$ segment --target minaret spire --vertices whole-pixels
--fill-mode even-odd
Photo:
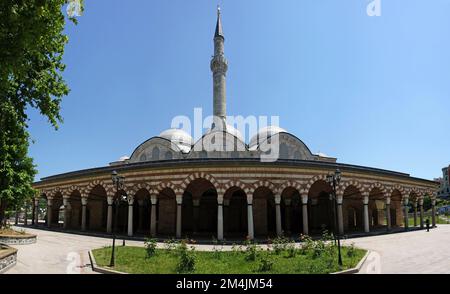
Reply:
[[[214,55],[211,61],[211,70],[213,74],[213,111],[214,119],[213,128],[219,128],[224,129],[226,125],[225,123],[226,115],[226,73],[228,68],[228,64],[226,59],[224,55],[224,42],[225,40],[223,32],[221,17],[221,11],[218,5],[217,12],[217,20],[214,38]]]

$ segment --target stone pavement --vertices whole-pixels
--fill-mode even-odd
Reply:
[[[447,247],[450,243],[450,225],[439,225],[428,233],[425,230],[393,234],[348,239],[342,242],[348,245],[353,243],[358,247],[374,251],[360,273],[450,273],[450,251]],[[40,273],[78,273],[89,274],[93,273],[90,267],[88,252],[91,249],[112,245],[110,238],[88,236],[27,228],[26,232],[38,235],[37,244],[13,246],[19,249],[17,265],[8,271],[7,274]],[[213,245],[196,245],[196,250],[212,250]],[[127,241],[126,244],[133,246],[144,246],[142,241]],[[231,246],[224,246],[223,250],[231,250]],[[120,246],[122,241],[117,242]]]
[[[351,239],[343,241],[347,245],[353,243],[358,247],[375,251],[375,255],[369,256],[369,259],[359,273],[375,273],[396,274],[400,273],[409,274],[450,274],[450,252],[449,248],[450,240],[450,225],[437,225],[437,228],[433,229],[428,232],[424,230],[409,232]]]

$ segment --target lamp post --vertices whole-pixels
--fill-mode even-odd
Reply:
[[[112,252],[110,263],[110,267],[114,267],[115,263],[115,244],[117,227],[119,206],[121,201],[126,201],[126,195],[127,194],[119,192],[123,189],[125,178],[126,177],[120,176],[116,171],[112,171],[112,181],[114,185],[116,188],[116,195],[114,196],[115,212],[114,223],[112,233],[113,237]]]
[[[337,239],[338,249],[338,262],[339,266],[342,266],[341,248],[340,243],[340,233],[338,228],[339,224],[337,209],[337,204],[336,189],[337,185],[339,185],[341,178],[341,173],[339,169],[338,169],[333,173],[335,174],[331,174],[327,175],[327,183],[330,184],[331,188],[332,188],[331,197],[333,201],[335,219],[335,223],[334,227],[335,231],[335,235]]]

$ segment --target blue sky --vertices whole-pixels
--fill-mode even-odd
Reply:
[[[193,116],[193,107],[203,107],[205,114],[212,113],[212,81],[209,64],[213,49],[213,38],[217,2],[221,3],[225,37],[225,53],[229,63],[227,82],[228,115],[280,115],[280,125],[303,140],[314,153],[319,151],[338,158],[338,162],[382,168],[409,173],[413,176],[431,179],[441,175],[441,168],[450,163],[450,144],[448,118],[450,107],[450,17],[450,0],[382,0],[381,17],[370,17],[365,13],[370,0],[264,0],[197,0],[193,1],[177,0],[86,0],[84,13],[76,26],[68,22],[66,31],[70,39],[64,58],[67,68],[63,74],[72,91],[62,102],[63,123],[57,132],[35,111],[30,111],[30,131],[35,143],[30,146],[30,153],[38,167],[39,173],[36,178],[82,169],[106,165],[124,155],[130,155],[137,145],[170,127],[172,118],[177,115]]]

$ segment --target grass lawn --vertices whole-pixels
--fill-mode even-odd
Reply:
[[[256,274],[260,273],[267,274],[322,274],[335,272],[350,268],[355,267],[365,254],[365,250],[347,247],[343,247],[342,252],[343,264],[343,268],[339,268],[337,261],[337,250],[335,247],[333,254],[324,254],[314,258],[310,251],[302,254],[297,248],[296,257],[288,257],[287,251],[283,251],[277,255],[272,251],[259,251],[256,260],[252,261],[246,260],[247,253],[243,251],[192,252],[196,259],[194,274]],[[138,274],[173,274],[177,273],[176,269],[179,258],[176,251],[164,249],[158,249],[156,255],[151,257],[147,257],[145,248],[139,247],[122,247],[116,247],[116,265],[113,269],[123,272]],[[111,247],[100,248],[92,251],[99,266],[108,267],[111,255]],[[261,259],[269,260],[273,262],[272,269],[265,271],[260,271]],[[348,251],[352,253],[350,257]]]

